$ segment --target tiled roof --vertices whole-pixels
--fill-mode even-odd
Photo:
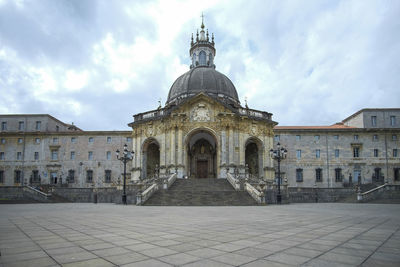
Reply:
[[[326,126],[275,126],[274,129],[279,130],[297,130],[305,129],[303,130],[312,129],[357,129],[357,127],[348,126],[343,124],[344,123],[337,123],[332,125]]]

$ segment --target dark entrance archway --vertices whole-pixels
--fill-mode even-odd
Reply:
[[[262,176],[262,170],[260,170],[260,166],[262,166],[262,154],[261,156],[262,147],[259,141],[255,139],[250,139],[246,142],[245,151],[245,163],[248,167],[248,169],[250,177],[258,178]]]
[[[143,145],[143,157],[142,178],[154,178],[155,174],[156,168],[159,168],[160,164],[160,147],[158,143],[155,139],[151,138],[147,140],[146,140]]]
[[[207,132],[208,131],[200,130],[191,136],[187,145],[188,158],[189,174],[190,178],[217,178],[216,171],[216,158],[217,160],[216,151],[216,142],[214,136]]]

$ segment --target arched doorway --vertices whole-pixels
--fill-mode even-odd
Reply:
[[[215,137],[210,133],[206,130],[199,130],[190,135],[187,141],[187,161],[189,173],[189,178],[216,178],[217,176],[216,161],[217,163],[217,145]]]
[[[155,176],[156,168],[159,168],[160,164],[160,147],[158,143],[155,139],[151,138],[149,138],[144,142],[143,147],[143,153],[142,178],[154,178]]]
[[[256,139],[251,138],[246,142],[245,151],[245,163],[248,168],[248,170],[250,177],[258,178],[262,176],[262,171],[260,168],[262,165],[262,146],[260,141]]]

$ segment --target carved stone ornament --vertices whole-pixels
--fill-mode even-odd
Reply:
[[[252,135],[256,135],[257,133],[257,126],[256,125],[252,125],[251,129],[251,133]]]
[[[203,122],[210,121],[210,113],[208,109],[205,104],[200,103],[193,108],[192,113],[192,120],[195,121]]]

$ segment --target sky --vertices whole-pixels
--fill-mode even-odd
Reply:
[[[127,124],[133,121],[132,115],[158,108],[159,99],[164,106],[170,88],[175,79],[190,69],[189,51],[191,34],[201,26],[201,13],[204,12],[204,23],[210,34],[214,33],[217,53],[215,59],[216,69],[230,78],[236,87],[242,105],[247,101],[250,108],[270,112],[279,125],[330,125],[340,121],[363,108],[400,108],[400,1],[370,0],[351,1],[297,0],[281,1],[253,0],[151,1],[33,0],[0,0],[0,114],[49,114],[66,123],[73,123],[84,130],[129,130]]]

